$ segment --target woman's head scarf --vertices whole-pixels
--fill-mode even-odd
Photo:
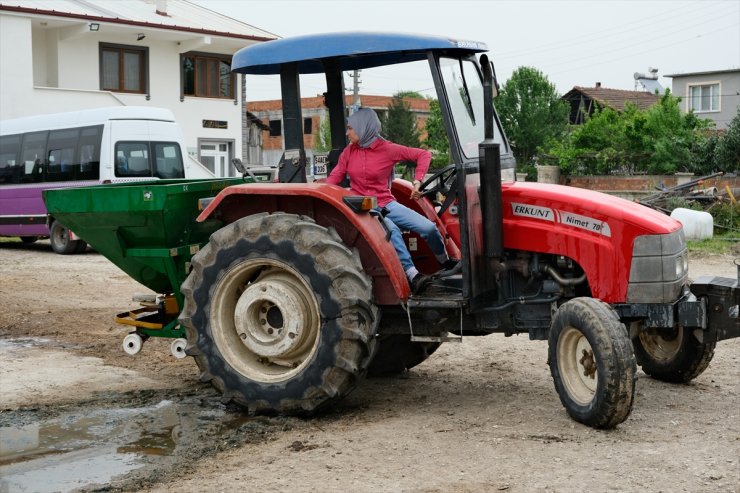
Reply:
[[[376,139],[380,137],[381,124],[375,111],[369,108],[361,108],[348,118],[348,125],[352,127],[359,137],[359,143],[360,147],[366,148],[370,146]]]

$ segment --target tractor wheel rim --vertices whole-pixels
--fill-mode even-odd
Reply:
[[[654,360],[662,362],[667,362],[672,360],[676,357],[680,350],[684,335],[684,329],[679,327],[675,336],[669,339],[657,334],[650,334],[642,331],[639,335],[640,341],[644,349]]]
[[[211,318],[214,342],[230,366],[248,378],[264,382],[275,382],[287,379],[300,372],[308,363],[318,347],[320,319],[318,302],[310,286],[294,269],[284,263],[269,259],[257,259],[243,262],[230,268],[214,289]]]
[[[592,347],[582,332],[573,327],[567,327],[560,335],[557,348],[558,358],[558,368],[565,388],[571,398],[580,405],[588,405],[594,398],[598,385],[598,372]]]
[[[234,317],[235,328],[247,348],[258,356],[268,358],[286,358],[303,353],[307,342],[310,342],[312,325],[311,320],[316,314],[311,312],[311,303],[302,287],[293,277],[282,272],[263,275],[258,281],[250,284],[240,296],[236,306]]]

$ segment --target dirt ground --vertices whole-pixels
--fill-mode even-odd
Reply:
[[[147,291],[95,252],[72,256],[54,255],[45,241],[30,245],[4,242],[0,248],[0,492],[84,489],[92,491],[256,491],[549,492],[591,491],[740,492],[740,340],[722,341],[708,370],[689,385],[672,385],[653,380],[638,370],[637,399],[630,418],[612,431],[597,431],[570,420],[556,395],[546,362],[547,342],[495,335],[445,344],[429,360],[399,378],[368,379],[334,409],[314,419],[246,417],[234,406],[221,404],[216,392],[200,381],[193,359],[174,360],[167,340],[149,340],[136,358],[125,355],[120,348],[126,329],[113,322],[113,315],[135,306],[130,296]],[[736,276],[731,256],[691,258],[690,274]],[[125,457],[123,472],[95,477],[104,457]],[[71,476],[67,482],[44,483],[64,473]],[[62,436],[66,445],[48,445]],[[114,451],[98,452],[113,442]],[[83,443],[95,445],[85,455]]]

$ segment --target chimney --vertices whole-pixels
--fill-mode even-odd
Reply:
[[[595,88],[601,88],[601,82],[596,82],[595,84]]]
[[[163,16],[168,16],[167,9],[167,0],[157,0],[155,1],[156,9],[156,14]]]

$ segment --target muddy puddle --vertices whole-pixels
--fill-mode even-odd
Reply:
[[[59,406],[36,406],[0,411],[0,493],[27,492],[53,492],[137,489],[169,478],[181,472],[190,463],[222,450],[246,443],[267,440],[275,433],[293,427],[291,420],[284,418],[249,417],[238,406],[220,404],[219,397],[211,387],[205,385],[197,388],[170,390],[143,390],[124,392],[100,392],[87,401]],[[3,343],[4,349],[27,349],[44,345],[38,341],[16,341]]]

